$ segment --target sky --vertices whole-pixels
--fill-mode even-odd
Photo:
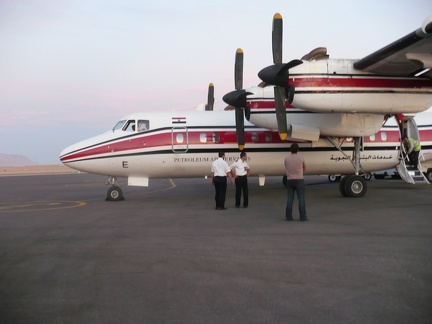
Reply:
[[[176,1],[122,0],[0,0],[0,153],[22,155],[39,164],[58,164],[60,151],[71,144],[111,129],[121,117],[133,112],[194,110],[198,105],[206,102],[209,82],[215,85],[215,110],[223,110],[227,105],[221,100],[224,94],[234,89],[234,58],[237,47],[244,50],[244,88],[259,84],[258,71],[272,63],[271,42],[272,17],[279,12],[284,19],[283,62],[299,58],[319,46],[327,47],[330,58],[359,59],[421,27],[423,20],[432,14],[432,1],[428,0],[305,0],[301,1],[283,0],[225,0],[213,1],[191,0]]]

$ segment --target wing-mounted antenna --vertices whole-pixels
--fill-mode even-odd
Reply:
[[[252,94],[251,92],[247,92],[243,88],[243,63],[244,55],[242,49],[238,48],[236,52],[235,59],[235,69],[234,74],[235,86],[235,90],[226,94],[222,100],[230,106],[234,107],[235,111],[236,130],[238,146],[240,150],[243,150],[245,145],[244,122],[244,115],[249,121],[249,110],[246,106],[247,95]]]
[[[302,61],[297,59],[285,64],[282,63],[282,47],[283,25],[282,16],[278,13],[273,16],[272,44],[273,56],[273,62],[274,64],[263,69],[258,74],[259,78],[267,85],[274,85],[275,105],[278,129],[280,137],[283,141],[287,137],[288,131],[286,116],[286,109],[285,100],[292,104],[295,92],[294,84],[289,84],[289,70],[294,67],[303,63]]]

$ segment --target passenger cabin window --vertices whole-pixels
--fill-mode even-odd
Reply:
[[[254,142],[258,142],[258,134],[254,132],[253,134],[252,132],[252,141]]]
[[[181,133],[177,133],[176,136],[176,142],[179,143],[183,143],[184,141],[184,135]]]
[[[265,137],[266,142],[272,142],[272,133],[267,133],[266,132]]]
[[[383,141],[387,141],[387,133],[385,132],[381,132],[381,140]]]
[[[215,143],[218,143],[220,140],[220,135],[216,133],[213,133],[212,137],[212,141]]]
[[[201,133],[200,136],[200,142],[202,143],[206,143],[207,141],[207,134],[205,133]]]

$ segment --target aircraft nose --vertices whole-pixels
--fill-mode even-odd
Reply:
[[[59,158],[62,163],[64,163],[66,156],[72,152],[73,152],[75,145],[70,145],[72,146],[69,146],[64,149],[60,152]]]

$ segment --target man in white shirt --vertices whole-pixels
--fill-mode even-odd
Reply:
[[[211,171],[212,183],[215,187],[215,194],[216,210],[222,210],[226,209],[225,204],[226,193],[227,185],[227,175],[233,184],[233,179],[231,174],[231,170],[228,164],[225,160],[225,153],[221,151],[218,155],[218,159],[212,163]]]
[[[250,173],[250,169],[248,163],[246,162],[247,158],[247,152],[240,152],[240,158],[236,161],[230,165],[230,169],[233,170],[234,174],[236,188],[235,199],[235,207],[238,208],[240,207],[241,195],[243,190],[243,207],[246,208],[248,207],[248,185],[247,178]]]

